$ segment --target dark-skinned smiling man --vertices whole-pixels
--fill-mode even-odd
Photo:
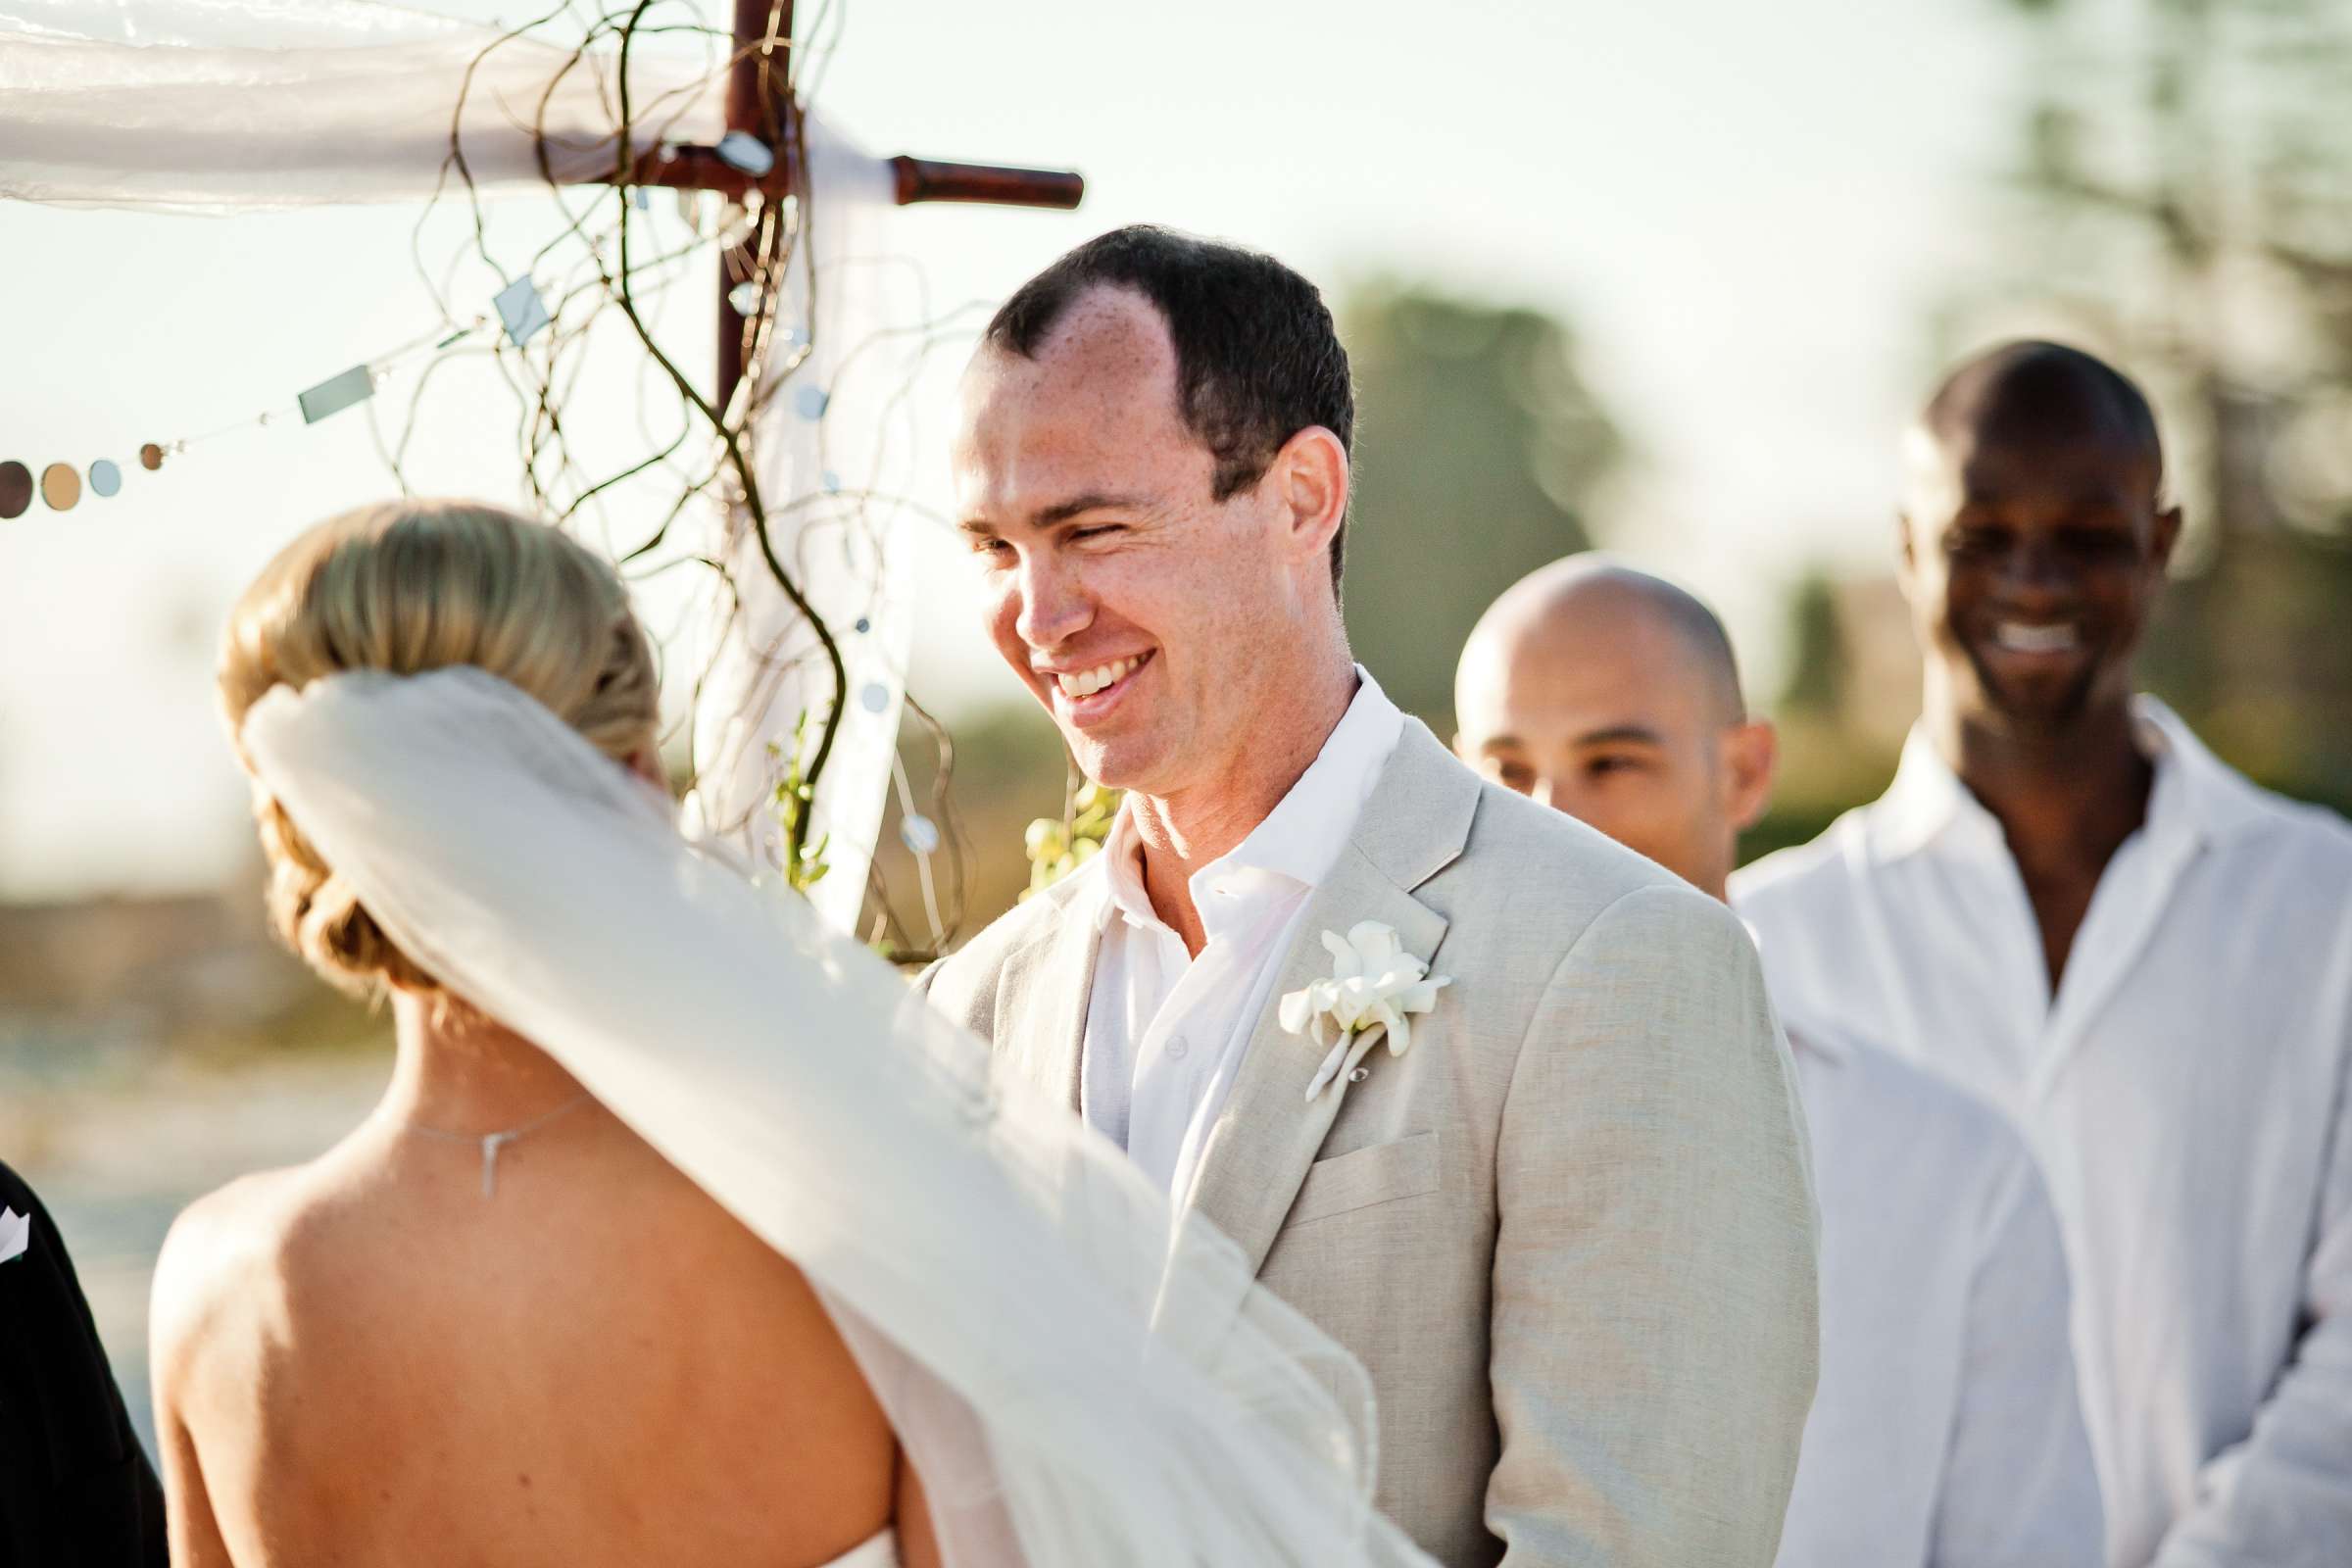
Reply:
[[[1899,538],[1901,579],[1926,662],[1923,712],[1888,792],[1806,845],[1742,871],[1730,891],[1758,935],[1774,998],[1794,1031],[1808,1026],[1879,1042],[1955,1080],[2012,1116],[2042,1164],[2071,1265],[2077,1362],[2116,1568],[2237,1568],[2352,1563],[2352,830],[2333,814],[2268,795],[2221,762],[2175,714],[2133,690],[2132,663],[2180,527],[2150,405],[2129,378],[2085,352],[2023,341],[1976,356],[1947,376],[1908,434]]]

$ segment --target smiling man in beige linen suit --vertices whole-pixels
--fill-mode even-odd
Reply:
[[[1378,1504],[1443,1563],[1698,1568],[1772,1563],[1814,1382],[1816,1336],[1811,1192],[1788,1060],[1746,934],[1720,905],[1580,824],[1477,779],[1351,661],[1338,604],[1353,414],[1346,355],[1314,286],[1269,257],[1154,228],[1127,228],[1083,244],[1014,294],[992,322],[966,375],[954,458],[963,532],[984,564],[993,640],[1054,718],[1088,777],[1128,792],[1102,855],[990,927],[925,977],[932,1003],[990,1041],[1004,1066],[1066,1102],[1243,1250],[1267,1285],[1364,1363],[1378,1399]],[[1392,1011],[1360,1059],[1282,1002],[1354,963]]]

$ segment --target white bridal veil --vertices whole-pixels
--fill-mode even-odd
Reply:
[[[1168,1202],[1110,1146],[1071,1116],[993,1075],[985,1048],[916,1002],[885,963],[824,925],[795,895],[757,884],[680,836],[667,802],[516,689],[473,667],[456,667],[410,678],[354,673],[270,694],[247,716],[242,739],[265,783],[398,944],[454,990],[544,1047],[666,1157],[808,1275],[829,1300],[925,1476],[951,1564],[1058,1567],[1407,1564],[1427,1561],[1369,1503],[1375,1457],[1368,1383],[1346,1352],[1254,1283],[1239,1250],[1197,1220],[1172,1230]],[[647,1267],[662,1267],[660,1238],[646,1238]]]

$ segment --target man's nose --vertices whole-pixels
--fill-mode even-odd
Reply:
[[[1055,562],[1049,551],[1028,552],[1019,568],[1016,590],[1021,601],[1014,627],[1021,640],[1032,648],[1049,649],[1058,646],[1085,629],[1092,621],[1093,605],[1080,574]]]
[[[2072,566],[2051,539],[2031,534],[2019,540],[2002,560],[2002,587],[2017,597],[2033,599],[2061,597],[2070,593],[2075,586]]]

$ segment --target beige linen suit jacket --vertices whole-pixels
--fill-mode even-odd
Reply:
[[[1313,895],[1185,1199],[1238,1244],[1268,1285],[1366,1366],[1378,1399],[1379,1505],[1442,1563],[1685,1568],[1771,1565],[1814,1384],[1817,1353],[1813,1200],[1790,1066],[1746,932],[1723,906],[1571,819],[1481,781],[1410,718],[1337,866]],[[1003,1065],[1077,1108],[1084,1032],[1100,936],[1098,870],[1073,877],[999,920],[925,977],[933,1004],[991,1043]],[[1406,948],[1452,978],[1399,1058],[1375,1049],[1364,1080],[1304,1100],[1324,1050],[1279,1028],[1278,997],[1329,972],[1320,935],[1369,919],[1395,927]]]

